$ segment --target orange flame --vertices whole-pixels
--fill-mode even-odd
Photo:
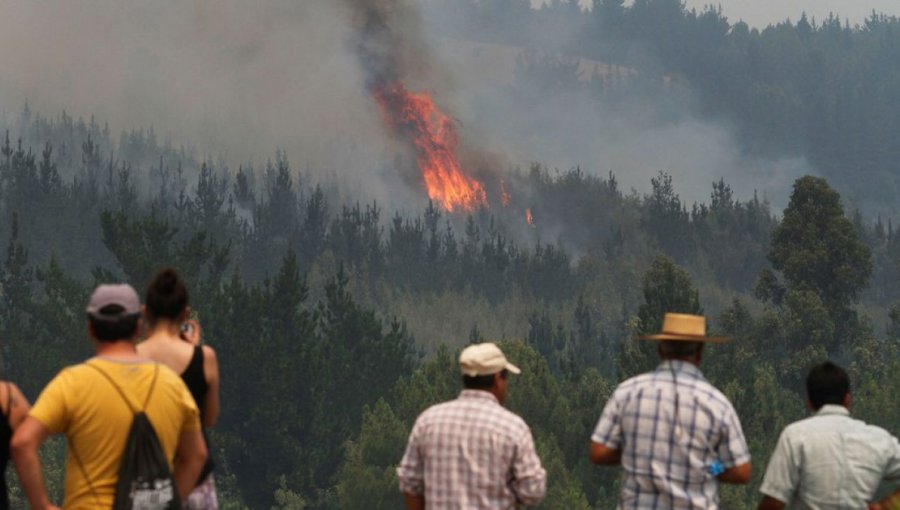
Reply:
[[[535,227],[534,226],[534,219],[530,208],[526,208],[526,220],[529,226]]]
[[[486,194],[482,184],[462,171],[456,153],[458,142],[455,122],[437,108],[428,93],[415,94],[408,92],[401,83],[397,82],[375,89],[374,95],[386,123],[396,132],[409,139],[415,148],[418,165],[422,173],[429,198],[442,205],[445,210],[451,212],[458,208],[468,211],[487,204]]]

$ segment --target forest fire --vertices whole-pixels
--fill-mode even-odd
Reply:
[[[487,204],[486,193],[483,184],[462,171],[456,152],[458,141],[455,121],[437,108],[428,93],[410,93],[400,82],[393,82],[375,89],[373,94],[381,110],[385,123],[399,135],[413,145],[429,198],[441,205],[448,212],[459,210],[470,211]]]

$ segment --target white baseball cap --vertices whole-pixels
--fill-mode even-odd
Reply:
[[[482,343],[468,346],[461,352],[459,360],[461,372],[467,376],[476,376],[496,374],[505,369],[514,374],[520,374],[521,370],[516,366],[508,362],[503,353],[495,343]]]

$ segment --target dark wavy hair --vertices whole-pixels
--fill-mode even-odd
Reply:
[[[175,268],[165,268],[158,273],[150,283],[146,291],[145,302],[148,318],[152,323],[159,319],[179,320],[189,304],[189,298],[187,288]]]

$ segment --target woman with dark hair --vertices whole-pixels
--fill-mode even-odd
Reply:
[[[181,376],[193,396],[198,408],[204,430],[215,424],[219,414],[219,371],[215,352],[211,347],[202,344],[199,323],[189,319],[190,311],[187,289],[176,270],[167,267],[157,274],[148,287],[145,300],[145,315],[148,328],[146,339],[137,346],[138,354],[166,365]],[[210,455],[185,508],[193,510],[213,510],[218,508],[214,481],[211,473],[213,466]]]
[[[3,485],[0,494],[0,510],[6,510],[10,508],[8,492],[5,475],[10,457],[10,443],[15,430],[27,416],[30,409],[29,403],[15,384],[7,381],[0,381],[0,481]]]

